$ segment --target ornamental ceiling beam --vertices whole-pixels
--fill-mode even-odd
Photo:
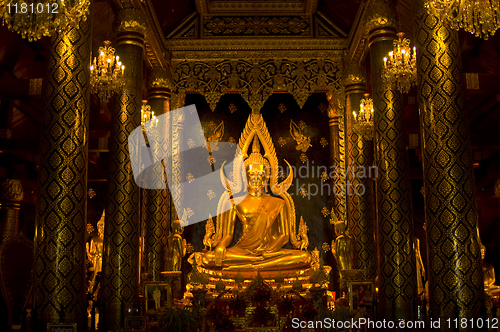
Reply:
[[[112,0],[113,4],[120,10],[126,8],[133,8],[141,10],[148,23],[148,29],[145,36],[145,44],[144,57],[149,68],[162,69],[166,69],[170,68],[170,55],[167,50],[166,45],[166,41],[155,13],[152,5],[151,0]]]
[[[368,37],[368,30],[366,27],[366,10],[375,0],[367,0],[369,1],[362,2],[359,7],[353,24],[347,38],[347,50],[344,59],[344,63],[346,66],[350,63],[354,63],[359,64],[363,61],[366,56],[368,52],[368,46],[366,42]]]
[[[291,1],[275,0],[269,0],[264,2],[260,1],[251,1],[239,2],[223,0],[195,0],[196,9],[201,15],[224,14],[243,14],[247,15],[262,14],[295,14],[310,15],[316,12],[317,8],[318,0]]]

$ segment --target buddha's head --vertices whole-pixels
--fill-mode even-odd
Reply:
[[[249,193],[254,195],[263,193],[265,189],[270,172],[269,162],[261,155],[260,151],[260,147],[256,137],[255,137],[252,148],[252,152],[250,156],[244,161],[247,178],[247,181],[249,189]]]
[[[172,231],[172,233],[176,233],[181,234],[182,232],[182,228],[181,224],[179,220],[174,220],[171,225]]]
[[[344,234],[346,230],[346,225],[344,221],[336,221],[334,225],[336,235]]]

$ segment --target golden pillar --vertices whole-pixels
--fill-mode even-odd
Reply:
[[[125,9],[119,12],[120,23],[118,31],[116,51],[125,67],[125,84],[123,88],[115,97],[115,106],[113,111],[110,144],[110,158],[108,190],[109,199],[106,211],[103,264],[103,285],[102,299],[103,311],[100,320],[103,324],[103,331],[117,330],[122,327],[124,317],[129,311],[133,314],[138,305],[139,255],[139,237],[138,188],[134,180],[129,153],[128,140],[129,134],[140,125],[140,114],[142,95],[143,56],[144,34],[146,30],[146,22],[139,10],[131,9]]]
[[[380,255],[379,260],[379,290],[380,312],[383,317],[390,319],[402,319],[411,320],[417,291],[415,254],[413,246],[413,230],[411,192],[409,176],[409,164],[404,136],[403,117],[403,111],[400,93],[382,80],[383,59],[393,48],[393,40],[397,39],[395,26],[397,21],[395,10],[389,3],[378,1],[369,7],[367,14],[367,26],[369,30],[369,40],[374,108],[375,112],[374,117],[376,152],[375,158],[378,173],[377,184],[378,219],[378,243]]]
[[[480,317],[481,300],[483,295],[483,284],[481,263],[480,242],[477,231],[478,218],[469,131],[462,92],[462,73],[458,33],[447,26],[438,18],[427,13],[421,0],[415,0],[413,6],[415,39],[418,50],[418,91],[423,147],[424,181],[427,221],[428,269],[431,317],[470,319]]]
[[[350,218],[349,223],[350,234],[353,238],[353,268],[362,270],[363,278],[369,280],[374,280],[376,276],[376,266],[377,262],[373,255],[376,251],[374,232],[375,213],[373,180],[370,175],[373,163],[373,140],[357,133],[352,130],[353,111],[359,114],[360,103],[366,90],[366,82],[361,68],[356,64],[352,64],[346,68],[344,80],[346,99],[346,120],[349,124],[347,134],[349,163],[348,176],[349,214]]]
[[[10,239],[17,236],[19,232],[20,203],[24,197],[24,194],[22,184],[20,180],[12,179],[7,179],[2,182],[1,189],[1,197],[2,201],[0,204],[0,244],[1,244]]]
[[[345,164],[340,146],[341,136],[341,125],[340,120],[341,116],[340,113],[341,111],[336,94],[331,91],[327,93],[327,98],[329,103],[328,107],[328,111],[330,134],[330,165],[335,169],[334,176],[331,180],[332,203],[336,216],[339,220],[346,221],[346,189],[345,168]]]
[[[167,237],[169,232],[171,201],[171,197],[167,184],[167,189],[145,189],[144,202],[145,248],[144,256],[146,263],[146,270],[151,281],[160,281],[160,272],[165,271],[165,250],[167,246]],[[170,103],[171,79],[168,71],[161,69],[154,69],[151,72],[148,88],[148,102],[151,107],[151,111],[157,116],[170,111]],[[155,182],[165,182],[166,178],[164,173],[165,171],[161,164],[155,164],[151,171],[151,175],[157,179]],[[169,151],[159,151],[152,154],[164,155]],[[171,149],[167,145],[165,149]]]
[[[51,50],[48,62],[48,68],[45,110],[43,122],[43,134],[40,148],[41,160],[38,181],[38,189],[34,271],[35,283],[34,308],[37,309],[39,329],[44,332],[48,323],[78,323],[78,331],[84,331],[86,325],[85,274],[86,253],[85,240],[87,184],[89,108],[90,100],[90,74],[89,65],[91,49],[91,18],[66,31],[53,33],[50,38]]]

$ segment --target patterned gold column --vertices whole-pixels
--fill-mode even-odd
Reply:
[[[150,281],[160,281],[160,272],[165,270],[165,249],[167,245],[167,238],[169,231],[170,217],[171,196],[167,185],[167,189],[145,189],[145,208],[144,212],[145,216],[145,253],[146,267]],[[151,107],[151,111],[157,116],[170,111],[170,95],[171,83],[170,76],[167,70],[155,69],[151,71],[148,89],[148,102]],[[152,169],[152,176],[156,177],[158,182],[165,181],[164,168],[159,164]],[[161,151],[157,155],[165,155],[166,151]]]
[[[432,318],[479,318],[483,287],[480,247],[480,241],[477,234],[478,218],[469,131],[462,92],[462,73],[458,33],[447,26],[435,16],[428,15],[421,0],[413,1],[414,28],[417,50],[419,104],[423,145],[424,181],[427,219],[428,269],[430,300]]]
[[[0,244],[18,235],[19,231],[19,221],[21,204],[20,203],[24,197],[24,194],[22,184],[20,180],[12,179],[7,179],[2,182],[1,189],[1,197],[2,201],[0,204]]]
[[[85,331],[86,321],[85,281],[86,277],[85,265],[86,259],[85,238],[87,186],[88,131],[90,91],[89,87],[90,77],[89,67],[91,38],[91,19],[87,19],[74,28],[70,28],[67,32],[54,33],[50,38],[51,49],[48,64],[45,111],[43,123],[43,134],[40,148],[41,160],[38,181],[38,189],[34,271],[35,281],[34,307],[38,314],[38,328],[42,331],[46,330],[47,323],[78,323],[78,331]]]
[[[417,288],[416,281],[416,264],[413,243],[413,230],[411,192],[409,176],[409,164],[404,137],[403,116],[403,109],[399,92],[391,87],[382,80],[383,57],[387,55],[393,48],[393,40],[397,38],[395,26],[397,22],[395,8],[385,2],[377,1],[368,8],[367,17],[367,26],[369,30],[369,40],[374,108],[376,155],[376,165],[378,170],[377,187],[378,219],[378,243],[380,254],[379,280],[380,284],[379,294],[381,318],[412,320]]]
[[[374,280],[376,276],[376,251],[374,234],[375,206],[373,180],[369,172],[375,172],[372,168],[373,158],[373,141],[354,132],[350,125],[347,133],[349,164],[348,173],[349,217],[350,215],[349,225],[350,233],[353,238],[353,268],[362,270],[363,277],[368,280]],[[351,125],[353,118],[353,110],[359,114],[360,103],[366,88],[366,82],[361,68],[356,64],[351,64],[346,70],[344,80],[346,99],[346,116],[347,120]]]
[[[140,126],[140,114],[142,94],[143,56],[145,22],[140,11],[133,9],[124,9],[119,14],[120,25],[117,40],[116,53],[125,66],[125,86],[115,97],[110,143],[110,170],[108,188],[109,201],[106,211],[103,264],[103,311],[100,319],[104,327],[103,331],[114,331],[123,327],[124,316],[130,309],[137,308],[138,304],[139,248],[139,223],[138,202],[139,192],[133,176],[129,154],[128,141],[128,136],[136,127]]]
[[[341,133],[340,126],[342,125],[339,120],[341,119],[340,112],[341,112],[337,97],[334,92],[327,92],[327,98],[329,103],[328,107],[328,111],[330,134],[330,163],[335,170],[333,179],[331,177],[331,184],[332,204],[337,218],[340,220],[346,221],[346,194],[345,190],[346,186],[345,175],[345,165],[341,149],[340,142],[341,139],[340,134]]]

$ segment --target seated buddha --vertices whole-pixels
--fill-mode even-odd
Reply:
[[[295,216],[291,218],[293,202],[286,192],[294,175],[290,174],[282,187],[274,181],[272,177],[276,175],[269,163],[260,153],[260,146],[255,136],[252,147],[252,154],[244,160],[248,189],[248,193],[242,201],[217,218],[219,238],[215,240],[216,245],[214,251],[203,251],[201,264],[203,268],[213,270],[264,270],[308,269],[311,265],[311,255],[308,251],[287,249],[283,248],[290,240],[295,247],[299,248],[301,243],[295,236]],[[229,247],[233,241],[235,222],[238,218],[242,225],[242,235],[234,246]],[[266,193],[267,180],[271,174],[271,189],[282,198],[272,196]],[[230,193],[226,196],[226,203],[231,200]]]
[[[500,287],[496,285],[495,284],[496,279],[495,278],[495,271],[493,265],[489,263],[484,261],[486,249],[484,245],[482,243],[481,246],[481,251],[482,265],[484,280],[484,288],[487,293],[497,293]]]

